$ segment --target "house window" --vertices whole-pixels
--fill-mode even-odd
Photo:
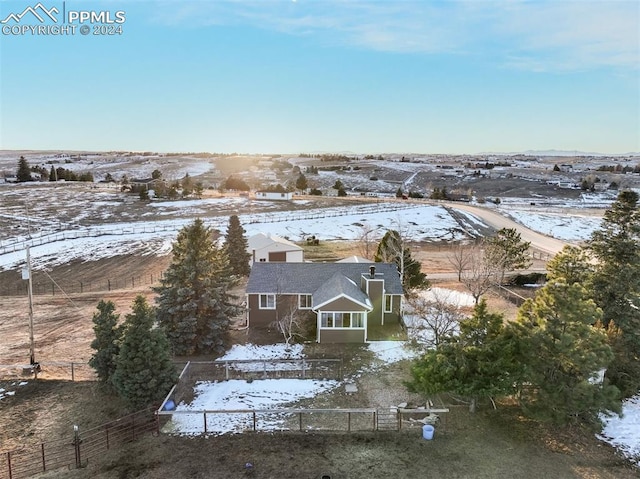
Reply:
[[[393,296],[391,295],[385,295],[385,300],[384,313],[385,311],[387,313],[392,312],[393,300]]]
[[[298,304],[299,309],[311,309],[312,307],[312,295],[305,294],[301,294],[300,296],[299,294],[299,306]]]
[[[321,328],[360,328],[364,327],[364,314],[360,312],[321,312]]]
[[[259,308],[262,309],[275,309],[275,295],[273,294],[262,294],[260,295],[259,296]]]

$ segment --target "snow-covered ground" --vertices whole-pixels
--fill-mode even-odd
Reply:
[[[517,222],[535,231],[566,241],[581,241],[589,239],[594,231],[601,227],[602,221],[601,217],[591,216],[572,216],[560,213],[541,213],[528,211],[508,210],[507,214]]]
[[[173,433],[189,435],[202,433],[204,426],[203,410],[220,410],[225,411],[255,409],[282,409],[295,406],[296,401],[328,392],[342,385],[341,381],[331,380],[285,379],[266,379],[253,381],[237,380],[214,382],[198,382],[194,392],[194,398],[189,404],[181,403],[176,406],[174,415],[167,429]],[[298,359],[304,357],[302,344],[289,347],[283,344],[261,346],[247,344],[234,346],[219,360],[253,360]],[[222,414],[207,414],[207,432],[217,434],[239,432],[252,428],[252,415],[245,413],[226,413]],[[368,343],[368,347],[374,354],[378,363],[388,364],[410,358],[415,354],[405,347],[406,343],[402,341],[382,341]],[[263,430],[279,429],[283,427],[284,419],[275,414],[265,417],[261,414],[259,428]]]
[[[341,208],[311,209],[297,212],[246,214],[239,216],[248,236],[261,232],[286,237],[295,241],[314,235],[321,240],[355,240],[361,233],[361,226],[365,224],[379,229],[381,237],[387,228],[396,226],[408,230],[418,240],[454,240],[464,237],[458,223],[441,206],[423,205],[396,210],[368,205],[355,205]],[[31,248],[31,254],[35,268],[67,264],[71,259],[92,260],[126,254],[168,254],[180,228],[190,223],[192,219],[183,218],[164,220],[157,218],[153,221],[115,222],[49,235],[41,239],[36,235],[30,243],[38,245]],[[15,268],[26,260],[21,242],[19,251],[0,255],[0,268]],[[206,224],[225,232],[228,216],[204,218]],[[174,202],[178,205],[184,203],[187,208],[193,208],[192,202]],[[54,241],[38,246],[39,241]]]
[[[251,382],[240,380],[233,380],[217,382],[201,382],[196,385],[194,400],[188,404],[180,403],[176,408],[177,413],[172,416],[170,431],[186,435],[201,434],[203,430],[203,415],[201,411],[212,410],[282,409],[301,399],[310,398],[337,387],[341,383],[333,380],[326,381],[295,379],[265,379]],[[207,414],[207,432],[220,434],[234,432],[241,432],[252,428],[252,414],[225,413],[223,414]],[[274,416],[261,420],[260,429],[278,429],[282,427],[283,419]],[[189,411],[199,411],[189,415]]]
[[[602,418],[605,425],[601,434],[597,436],[602,440],[612,445],[622,452],[627,457],[631,459],[640,466],[640,394],[639,394],[623,402],[622,418],[616,415]]]

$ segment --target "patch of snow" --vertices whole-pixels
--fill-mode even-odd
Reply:
[[[639,394],[624,401],[622,411],[622,417],[615,415],[602,417],[604,424],[602,432],[597,437],[620,450],[624,456],[632,460],[640,467],[640,394]]]
[[[377,360],[381,361],[384,364],[390,364],[404,360],[411,359],[416,356],[415,352],[408,348],[406,341],[372,341],[367,343],[369,350],[375,354]]]
[[[444,288],[434,287],[417,293],[426,300],[429,301],[444,303],[456,307],[472,307],[476,304],[473,296],[467,293]]]
[[[249,382],[241,380],[234,380],[219,382],[201,382],[196,385],[194,400],[189,404],[182,403],[177,406],[171,422],[174,433],[189,435],[202,433],[204,429],[204,421],[202,412],[189,414],[188,411],[219,410],[265,409],[281,409],[298,400],[310,398],[335,388],[341,383],[332,380],[328,381],[293,379],[266,379]],[[206,428],[209,433],[220,434],[243,431],[252,428],[252,414],[224,413],[222,414],[207,414]],[[275,430],[282,429],[285,419],[272,415],[267,418],[260,417],[259,429]]]
[[[299,344],[287,345],[283,343],[260,346],[249,343],[247,344],[236,344],[220,358],[217,360],[261,360],[284,359],[300,359],[304,357],[303,346]]]

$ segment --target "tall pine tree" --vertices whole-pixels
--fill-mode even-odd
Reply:
[[[233,215],[229,217],[229,222],[225,239],[225,250],[229,259],[229,265],[233,274],[239,276],[248,276],[250,272],[250,268],[249,263],[251,256],[248,252],[248,243],[245,235],[245,231],[241,224],[237,215]]]
[[[607,367],[614,357],[603,329],[595,326],[601,317],[601,312],[580,283],[567,284],[558,278],[541,288],[534,299],[527,300],[519,310],[517,321],[511,324],[511,330],[517,342],[515,362],[525,366],[521,379],[521,404],[525,412],[539,419],[561,424],[582,420],[597,423],[599,413],[609,410],[619,410],[619,390],[605,382],[601,384],[596,380],[600,372]]]
[[[27,182],[32,181],[31,170],[28,161],[22,156],[18,160],[17,175],[17,182]]]
[[[632,191],[622,191],[611,207],[605,213],[601,228],[594,232],[588,246],[597,259],[596,271],[593,277],[593,297],[603,312],[603,323],[608,329],[613,322],[612,329],[617,330],[615,337],[615,358],[607,372],[607,377],[620,388],[624,397],[635,395],[640,387],[640,212],[638,194]]]
[[[168,342],[163,329],[154,327],[155,313],[143,296],[139,295],[134,301],[132,312],[126,316],[124,327],[124,335],[112,380],[118,394],[130,404],[132,408],[139,409],[161,401],[169,391],[177,379],[177,373],[170,357]]]
[[[95,338],[91,344],[91,348],[96,351],[89,361],[89,365],[96,370],[99,380],[106,384],[110,384],[111,380],[116,368],[116,364],[120,346],[120,342],[122,335],[122,327],[117,325],[119,317],[115,312],[115,306],[113,302],[101,300],[97,306],[98,311],[93,316]]]
[[[159,324],[164,328],[175,355],[210,354],[221,354],[225,349],[230,321],[230,317],[236,313],[236,307],[230,303],[231,298],[228,292],[232,279],[227,255],[223,248],[217,247],[214,242],[212,230],[204,225],[202,219],[196,219],[192,224],[184,227],[179,233],[173,247],[173,259],[162,280],[160,286],[154,289],[158,294],[156,301],[158,307],[157,316]]]
[[[406,293],[416,289],[424,289],[429,287],[429,282],[427,279],[426,274],[421,272],[421,264],[412,257],[410,249],[398,231],[394,230],[388,230],[383,237],[378,245],[374,258],[374,262],[396,263]]]
[[[459,334],[447,337],[437,348],[426,352],[424,356],[413,364],[411,369],[412,381],[407,384],[409,390],[427,395],[449,392],[468,398],[470,411],[474,413],[479,400],[510,394],[513,390],[516,366],[512,359],[512,346],[504,334],[503,319],[502,315],[489,313],[484,298],[475,308],[472,316],[461,321]]]

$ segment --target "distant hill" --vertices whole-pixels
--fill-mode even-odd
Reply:
[[[584,151],[570,150],[555,150],[528,150],[520,152],[499,153],[495,152],[479,153],[483,155],[516,155],[520,154],[530,156],[539,156],[562,157],[572,157],[576,156],[589,157],[617,157],[640,156],[640,152],[616,153],[582,152]]]

